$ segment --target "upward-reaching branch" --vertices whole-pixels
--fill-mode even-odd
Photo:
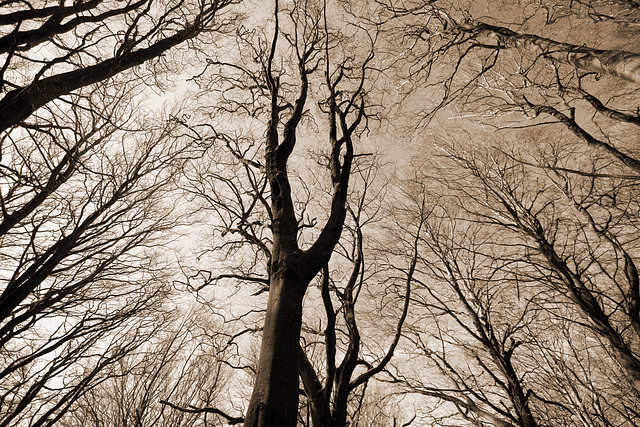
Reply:
[[[326,66],[325,75],[327,87],[329,91],[328,101],[329,129],[328,136],[331,149],[329,167],[331,174],[333,191],[329,218],[316,241],[307,252],[310,261],[318,271],[328,260],[332,250],[339,238],[347,213],[346,204],[349,182],[354,154],[353,137],[366,115],[364,83],[368,77],[368,67],[374,57],[372,49],[362,63],[356,86],[348,100],[344,102],[340,102],[341,93],[338,88],[339,83],[345,78],[343,65],[339,63],[337,75],[332,78],[331,64],[328,47],[328,32],[325,47],[325,56]],[[325,13],[325,28],[327,26]],[[338,129],[341,135],[338,138]],[[343,149],[344,153],[340,159]]]

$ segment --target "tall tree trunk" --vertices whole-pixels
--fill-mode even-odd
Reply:
[[[314,243],[304,251],[298,247],[299,226],[292,197],[292,191],[287,172],[287,163],[296,145],[297,129],[305,111],[309,87],[308,76],[318,68],[313,56],[325,42],[325,36],[308,42],[303,49],[295,48],[299,77],[299,91],[290,114],[286,119],[281,114],[285,109],[280,104],[280,80],[272,71],[279,35],[278,4],[276,0],[274,14],[275,29],[265,71],[271,98],[270,117],[266,133],[265,172],[271,189],[271,226],[273,240],[269,272],[270,287],[256,380],[245,420],[245,427],[296,427],[298,407],[300,352],[299,345],[302,317],[302,300],[309,284],[328,262],[341,234],[346,215],[347,191],[353,156],[353,143],[351,137],[364,117],[364,102],[360,96],[363,85],[359,86],[348,102],[336,103],[337,94],[343,95],[336,88],[343,74],[332,83],[330,68],[325,73],[329,90],[329,140],[331,151],[329,166],[333,188],[329,217]],[[338,125],[342,131],[338,140]],[[360,79],[364,82],[364,71]]]
[[[269,294],[256,379],[245,422],[245,427],[267,427],[286,426],[295,427],[297,418],[299,386],[299,344],[302,316],[302,301],[308,285],[316,274],[308,271],[305,254],[299,249],[297,242],[298,226],[291,196],[291,188],[288,180],[286,162],[295,142],[295,133],[288,133],[284,139],[287,144],[277,145],[277,129],[272,125],[267,134],[266,168],[271,190],[273,246],[269,268]],[[296,132],[293,125],[290,129]]]
[[[253,393],[244,425],[248,427],[281,426],[295,426],[298,409],[298,384],[299,342],[302,312],[302,299],[307,286],[302,284],[293,266],[282,263],[280,269],[271,281],[257,374]]]

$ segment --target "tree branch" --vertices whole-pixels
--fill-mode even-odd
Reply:
[[[160,400],[159,403],[170,407],[181,412],[192,413],[198,414],[199,413],[209,413],[221,416],[226,420],[229,425],[234,425],[242,423],[246,420],[242,417],[235,417],[231,416],[220,410],[216,408],[209,407],[199,408],[191,405],[187,408],[181,407],[175,404],[169,402],[165,400]]]

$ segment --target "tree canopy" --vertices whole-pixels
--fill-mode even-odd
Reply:
[[[632,426],[640,424],[640,276],[638,272],[640,152],[637,147],[640,79],[640,5],[636,0],[455,2],[447,0],[355,1],[82,0],[37,2],[5,0],[0,15],[0,426],[355,426]]]

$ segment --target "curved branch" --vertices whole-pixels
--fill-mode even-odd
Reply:
[[[414,253],[411,261],[405,284],[406,289],[402,314],[401,315],[396,326],[396,331],[393,340],[384,357],[379,363],[362,374],[350,383],[349,389],[352,390],[369,380],[372,376],[376,375],[384,369],[393,356],[396,348],[402,335],[402,328],[407,317],[411,298],[411,285],[415,272],[418,259],[418,244],[423,223],[421,222],[418,226],[413,244]]]
[[[221,416],[227,421],[227,424],[232,425],[243,423],[246,420],[242,417],[235,417],[231,416],[220,410],[216,408],[209,407],[199,408],[191,405],[187,408],[179,406],[165,400],[160,400],[159,403],[170,407],[174,409],[182,412],[198,414],[199,413],[209,413]]]

